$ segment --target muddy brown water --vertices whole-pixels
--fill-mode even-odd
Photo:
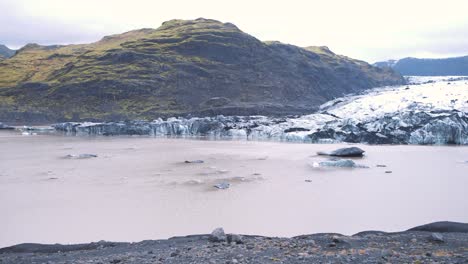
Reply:
[[[54,135],[23,136],[15,131],[1,131],[0,139],[0,247],[26,242],[47,243],[74,243],[104,240],[113,241],[135,241],[165,238],[180,235],[207,233],[221,225],[227,232],[275,236],[291,236],[322,232],[350,234],[365,230],[398,231],[429,222],[444,220],[468,222],[468,147],[426,146],[378,146],[356,145],[366,150],[366,156],[355,162],[371,167],[367,169],[320,169],[312,167],[313,162],[326,160],[326,157],[314,155],[318,151],[328,151],[345,145],[241,141],[217,141],[136,137],[70,137]],[[77,159],[64,156],[85,153],[98,154],[97,158]],[[230,182],[230,189],[218,190],[212,186],[221,182]],[[184,160],[203,160],[205,163],[185,164]]]

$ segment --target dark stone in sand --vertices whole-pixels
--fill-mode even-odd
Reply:
[[[362,157],[365,151],[357,147],[351,147],[347,148],[342,148],[335,150],[331,152],[319,152],[316,154],[321,155],[335,156],[342,157]]]
[[[442,233],[453,232],[464,233],[468,233],[468,223],[462,223],[445,221],[441,221],[415,227],[408,230],[409,231],[420,231],[435,232]]]

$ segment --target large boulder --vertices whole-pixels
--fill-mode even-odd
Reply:
[[[209,239],[209,241],[214,242],[223,242],[227,241],[227,237],[225,233],[223,228],[219,227],[214,230],[213,231],[210,236]]]
[[[351,147],[347,148],[342,148],[335,150],[331,152],[319,152],[316,154],[320,155],[324,155],[342,157],[362,157],[365,151],[357,147]]]

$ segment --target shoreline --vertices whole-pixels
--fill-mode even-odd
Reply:
[[[432,262],[455,263],[463,263],[468,260],[467,246],[468,242],[468,223],[444,222],[436,222],[400,232],[363,231],[351,236],[346,236],[335,233],[322,233],[298,236],[289,238],[283,237],[272,237],[249,235],[225,234],[218,229],[211,234],[182,236],[159,240],[149,240],[133,243],[104,241],[82,244],[66,245],[54,244],[50,245],[29,243],[17,245],[0,249],[0,263],[30,263],[34,262],[61,263],[173,263],[314,263],[323,262],[356,263],[396,263],[425,263]]]

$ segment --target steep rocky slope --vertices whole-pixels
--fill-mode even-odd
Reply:
[[[95,43],[83,45],[51,46],[27,45],[18,51],[16,55],[0,62],[0,120],[35,121],[80,120],[152,119],[159,116],[183,115],[189,113],[197,115],[234,114],[293,114],[311,112],[320,104],[335,97],[373,87],[404,82],[403,78],[391,70],[374,67],[364,62],[337,55],[323,47],[301,48],[276,42],[262,42],[240,30],[232,24],[206,19],[191,20],[173,20],[166,22],[158,29],[143,29],[106,37]]]

